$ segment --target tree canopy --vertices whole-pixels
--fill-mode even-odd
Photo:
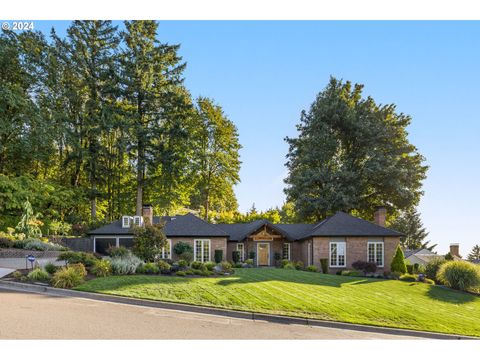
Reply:
[[[289,172],[285,181],[287,185],[285,192],[289,201],[293,202],[299,217],[305,221],[317,221],[340,210],[357,214],[366,218],[373,218],[373,213],[376,206],[383,205],[388,207],[392,217],[400,210],[405,210],[417,205],[423,193],[421,187],[426,175],[427,168],[424,164],[425,159],[408,140],[407,126],[412,122],[410,117],[402,113],[397,113],[395,104],[379,105],[370,97],[363,97],[363,85],[340,81],[332,77],[326,88],[318,94],[308,111],[302,111],[299,124],[297,125],[298,137],[286,137],[289,148],[286,165]]]
[[[415,208],[411,208],[400,212],[400,213],[391,224],[391,228],[405,234],[405,236],[401,238],[401,244],[404,248],[413,250],[425,248],[425,249],[432,250],[436,247],[436,244],[430,246],[430,242],[424,240],[428,235],[427,231],[424,227],[419,214]]]

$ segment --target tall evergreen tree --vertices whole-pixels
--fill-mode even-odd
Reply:
[[[198,128],[197,138],[198,142],[195,161],[197,168],[196,174],[197,182],[195,195],[192,200],[194,206],[202,207],[204,218],[208,221],[210,210],[223,211],[236,210],[237,202],[232,187],[240,181],[239,173],[241,164],[239,153],[241,146],[239,142],[237,129],[233,122],[228,119],[221,108],[210,99],[201,97],[197,100]]]
[[[480,247],[479,245],[475,245],[472,249],[467,258],[470,261],[480,261]]]
[[[406,128],[411,120],[409,116],[397,113],[394,105],[377,105],[371,97],[362,98],[363,85],[347,83],[331,78],[327,87],[319,94],[308,112],[302,111],[300,123],[297,127],[299,134],[297,138],[285,138],[289,145],[289,151],[286,164],[290,173],[286,179],[287,186],[285,190],[288,200],[293,202],[301,221],[317,221],[339,210],[350,212],[354,211],[367,218],[373,218],[374,207],[380,204],[389,206],[393,214],[399,210],[407,209],[417,204],[422,194],[421,186],[426,173],[427,167],[423,165],[424,158],[408,140]]]
[[[131,152],[135,155],[136,175],[136,213],[140,216],[144,198],[145,186],[150,177],[155,174],[161,164],[165,165],[166,133],[176,127],[171,122],[178,124],[183,118],[178,114],[185,111],[185,102],[181,95],[184,95],[181,85],[183,81],[182,74],[185,67],[177,53],[179,45],[169,45],[160,43],[157,39],[157,33],[158,23],[154,21],[125,21],[126,30],[122,34],[125,44],[125,49],[122,55],[122,68],[123,96],[125,101],[127,120],[129,124],[131,140]]]
[[[400,213],[391,224],[391,228],[396,230],[405,234],[405,236],[401,238],[401,244],[403,248],[414,250],[424,248],[432,251],[436,244],[430,246],[428,241],[424,241],[428,234],[428,233],[424,227],[419,214],[416,209],[413,207]]]

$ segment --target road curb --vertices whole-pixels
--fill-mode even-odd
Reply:
[[[478,338],[460,335],[455,335],[413,330],[383,327],[314,319],[276,315],[224,309],[161,301],[138,299],[113,295],[109,295],[65,289],[60,289],[38,284],[31,284],[0,280],[0,288],[14,290],[21,290],[34,293],[47,294],[57,296],[83,298],[129,305],[152,307],[164,309],[199,313],[211,315],[232,317],[236,318],[287,324],[293,324],[324,327],[348,330],[363,331],[369,332],[403,336],[411,336],[429,339],[458,340],[474,339],[478,341]]]

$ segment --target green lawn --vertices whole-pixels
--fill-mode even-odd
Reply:
[[[300,271],[265,268],[266,269],[236,269],[235,275],[227,277],[207,278],[188,278],[164,276],[115,276],[95,279],[75,288],[79,290],[147,299],[175,302],[265,313],[288,315],[338,321],[468,335],[480,336],[480,297],[421,283],[411,283],[399,281],[350,277],[312,273]]]

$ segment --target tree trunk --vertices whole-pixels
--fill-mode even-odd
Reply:
[[[136,208],[136,215],[142,216],[143,197],[143,193],[145,165],[144,156],[145,156],[145,152],[143,148],[143,142],[139,141],[138,147],[137,170],[137,185]]]

